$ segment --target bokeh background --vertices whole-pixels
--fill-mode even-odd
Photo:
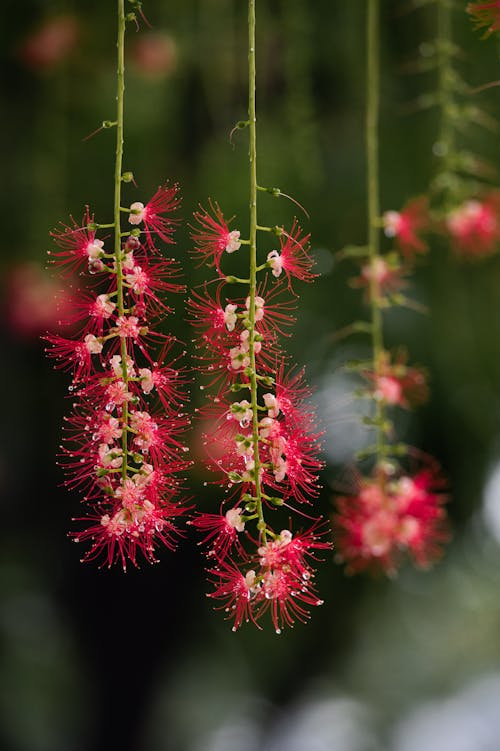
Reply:
[[[49,229],[90,203],[101,221],[107,221],[112,207],[114,131],[83,139],[114,114],[115,36],[114,4],[92,0],[6,0],[0,25],[3,236],[1,318],[2,385],[0,571],[0,747],[6,751],[455,751],[499,751],[500,739],[500,261],[496,256],[477,264],[458,263],[444,241],[436,240],[412,280],[411,295],[430,310],[427,316],[401,310],[386,317],[388,343],[406,345],[412,359],[430,369],[432,396],[428,405],[398,422],[402,437],[438,458],[449,480],[453,539],[439,565],[425,574],[406,566],[394,581],[346,577],[330,555],[319,569],[318,586],[326,602],[305,625],[282,634],[243,628],[235,635],[204,595],[203,559],[191,534],[174,554],[164,553],[160,565],[122,573],[79,564],[82,551],[65,536],[80,502],[60,488],[61,474],[55,463],[68,380],[45,361],[39,335],[54,322],[53,298],[61,284],[44,271]],[[347,284],[357,269],[334,259],[340,247],[365,243],[364,138],[364,2],[264,0],[258,3],[259,183],[282,188],[308,208],[319,280],[301,288],[300,313],[289,347],[298,363],[306,364],[325,432],[322,514],[331,514],[333,493],[352,473],[354,453],[367,439],[343,364],[367,351],[362,339],[344,340],[334,334],[363,314],[361,295]],[[144,7],[152,27],[128,34],[125,168],[133,170],[140,190],[126,187],[131,201],[149,197],[167,177],[182,184],[184,227],[178,234],[178,251],[190,285],[200,284],[204,274],[190,260],[187,222],[196,205],[211,196],[246,229],[247,141],[243,130],[229,143],[230,128],[246,116],[246,3],[241,0],[148,0]],[[420,1],[410,14],[405,0],[382,0],[381,208],[398,209],[412,195],[425,193],[438,167],[432,149],[439,131],[439,111],[420,107],[422,94],[436,89],[436,72],[410,74],[436,35],[437,3]],[[496,41],[480,41],[458,1],[452,27],[462,50],[455,63],[473,87],[500,78]],[[464,135],[464,145],[498,165],[498,135],[471,128]],[[289,223],[296,211],[290,202],[262,197],[262,220]],[[206,476],[200,468],[189,478],[200,508],[213,509],[220,500],[203,486]],[[475,95],[494,119],[500,116],[498,88]],[[186,342],[190,337],[181,309],[170,323]]]

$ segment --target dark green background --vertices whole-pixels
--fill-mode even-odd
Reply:
[[[269,627],[260,633],[244,627],[235,635],[204,596],[203,559],[190,535],[175,554],[163,553],[160,565],[124,574],[78,563],[82,552],[66,538],[72,516],[80,514],[79,499],[60,488],[61,475],[55,463],[68,380],[45,362],[39,339],[19,335],[9,323],[6,299],[13,268],[29,260],[44,265],[51,227],[91,203],[100,221],[109,221],[112,204],[114,131],[106,131],[85,142],[81,139],[114,114],[115,3],[6,1],[1,10],[2,277],[4,281],[0,474],[1,505],[0,544],[1,641],[0,746],[7,751],[477,751],[498,751],[500,683],[500,555],[498,536],[500,425],[500,266],[497,256],[477,265],[458,265],[444,241],[438,238],[412,280],[411,294],[430,309],[427,318],[408,311],[392,311],[387,318],[387,342],[407,346],[412,360],[429,367],[432,401],[415,415],[400,415],[401,436],[437,457],[450,481],[454,536],[443,561],[429,574],[404,568],[396,580],[347,579],[330,558],[321,566],[317,584],[326,602],[307,624],[276,637]],[[360,0],[258,0],[258,125],[259,183],[280,187],[307,207],[320,278],[311,286],[302,285],[298,322],[288,346],[314,386],[325,433],[326,468],[319,512],[331,513],[333,487],[342,488],[353,468],[352,451],[365,435],[357,424],[342,363],[367,351],[362,339],[336,342],[334,333],[362,314],[361,295],[346,285],[356,268],[334,262],[335,250],[365,241],[364,142],[364,2]],[[127,75],[125,168],[133,170],[140,188],[126,187],[130,201],[148,198],[165,179],[180,181],[184,198],[177,250],[190,284],[199,284],[205,273],[190,260],[187,224],[192,210],[211,195],[246,233],[247,143],[245,130],[235,134],[233,149],[227,136],[236,121],[246,118],[246,3],[241,0],[149,0],[144,7],[156,31],[169,34],[178,54],[175,67],[164,77],[148,78],[130,61]],[[406,0],[383,0],[381,26],[382,67],[381,158],[382,209],[398,209],[409,197],[425,192],[437,167],[431,153],[439,128],[439,111],[414,108],[415,99],[436,87],[435,73],[408,75],[407,64],[419,59],[419,44],[435,37],[436,3],[405,15]],[[80,42],[67,61],[51,70],[36,70],[24,63],[19,47],[43,20],[59,12],[75,14],[81,26]],[[473,87],[500,77],[495,40],[481,42],[458,2],[453,27],[464,52],[456,63]],[[472,127],[462,137],[467,148],[498,164],[498,136]],[[261,221],[277,224],[293,219],[293,204],[263,196]],[[220,497],[205,490],[200,468],[189,478],[200,508],[215,510]],[[498,88],[476,96],[494,118],[500,113]],[[190,338],[179,301],[177,317],[169,323],[184,340]],[[130,31],[129,53],[139,37]]]

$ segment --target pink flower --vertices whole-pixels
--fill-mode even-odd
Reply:
[[[99,559],[109,566],[118,561],[125,570],[128,561],[137,566],[139,554],[151,563],[156,561],[156,548],[161,545],[174,550],[176,533],[174,521],[186,511],[178,500],[181,490],[180,474],[189,466],[181,437],[189,421],[184,410],[186,375],[178,363],[181,356],[174,337],[151,330],[150,322],[168,309],[159,293],[180,291],[183,287],[171,279],[179,273],[174,259],[160,259],[153,255],[151,233],[170,238],[173,225],[162,214],[177,205],[176,188],[161,188],[139,217],[145,226],[146,242],[144,246],[133,234],[122,240],[120,253],[106,259],[102,242],[89,227],[94,223],[87,210],[84,227],[68,226],[52,234],[60,249],[53,259],[66,272],[81,268],[93,276],[91,290],[77,293],[73,310],[66,316],[66,324],[79,323],[80,329],[74,339],[48,334],[49,355],[56,358],[58,366],[72,371],[73,412],[65,420],[65,438],[61,452],[66,487],[82,492],[90,513],[79,520],[84,529],[71,535],[74,539],[91,543],[84,560]]]
[[[88,226],[93,224],[93,216],[90,215],[88,206],[82,221],[82,225],[78,225],[71,216],[72,226],[62,224],[63,230],[54,230],[50,233],[61,250],[57,252],[49,251],[50,261],[61,268],[61,272],[65,277],[77,272],[83,267],[87,267],[93,262],[101,258],[103,251],[103,241],[96,238],[96,230],[89,230]]]
[[[443,506],[446,498],[438,491],[443,483],[433,470],[422,470],[412,477],[404,475],[393,476],[381,465],[372,477],[363,479],[356,495],[343,497],[337,500],[338,513],[334,521],[337,529],[336,533],[339,558],[345,562],[350,573],[367,569],[394,574],[405,552],[421,567],[427,567],[440,556],[441,544],[448,539]]]
[[[425,372],[421,369],[407,366],[405,353],[400,354],[395,362],[391,362],[390,354],[385,351],[376,371],[368,371],[363,374],[373,385],[373,395],[375,399],[381,401],[390,406],[399,406],[407,409],[425,402],[428,397],[428,391]]]
[[[350,285],[355,288],[365,288],[367,291],[365,295],[365,301],[368,301],[368,297],[372,282],[375,282],[381,297],[396,295],[400,291],[407,285],[404,279],[405,271],[401,264],[398,254],[394,253],[389,253],[385,257],[377,256],[369,262],[362,266],[360,275],[350,280]]]
[[[500,30],[500,0],[495,0],[494,2],[480,3],[469,3],[466,8],[466,12],[472,16],[478,28],[487,26],[485,36],[488,36],[493,33]]]
[[[218,565],[209,572],[216,586],[209,596],[223,601],[227,617],[234,620],[233,631],[237,630],[242,623],[251,621],[256,624],[269,612],[274,629],[279,634],[284,626],[293,626],[296,620],[306,622],[309,617],[308,607],[322,605],[312,585],[313,571],[307,559],[315,557],[315,550],[330,550],[332,544],[321,539],[325,531],[314,525],[309,531],[295,536],[288,530],[284,530],[278,535],[272,534],[272,538],[260,545],[253,558],[244,557],[237,566],[234,560],[224,561],[220,555]]]
[[[280,251],[274,250],[269,253],[267,257],[268,266],[272,269],[272,274],[277,278],[284,272],[287,277],[289,289],[291,286],[291,276],[303,281],[310,282],[317,276],[311,272],[314,262],[309,253],[310,248],[309,243],[310,234],[303,234],[298,222],[295,220],[289,233],[285,232],[279,237],[280,245]]]
[[[500,194],[492,193],[482,201],[476,200],[467,201],[449,214],[446,220],[446,226],[452,238],[456,252],[462,257],[472,260],[490,255],[497,250],[500,233],[499,213],[500,209]]]
[[[428,211],[428,202],[426,197],[421,197],[410,200],[400,212],[396,211],[388,211],[383,215],[384,230],[387,237],[395,238],[399,248],[404,255],[411,260],[415,254],[427,252],[428,248],[427,244],[420,238],[420,233],[426,229],[429,224]]]
[[[73,15],[65,14],[48,19],[23,42],[19,49],[19,56],[28,67],[38,71],[48,71],[65,61],[78,44],[80,33],[80,27],[79,22]]]
[[[310,503],[318,493],[318,472],[322,465],[317,456],[319,435],[315,427],[314,410],[305,404],[309,391],[296,371],[288,371],[287,360],[281,349],[279,337],[294,320],[290,313],[296,303],[281,300],[282,292],[291,291],[291,277],[312,281],[312,260],[309,255],[309,235],[304,235],[295,220],[290,233],[278,233],[280,249],[268,252],[266,261],[257,263],[257,272],[266,276],[263,282],[252,281],[237,280],[248,287],[241,299],[222,299],[224,282],[219,279],[215,291],[210,294],[207,282],[189,301],[192,322],[197,334],[195,351],[199,370],[210,378],[209,388],[216,386],[216,392],[199,412],[206,425],[201,437],[208,459],[208,467],[220,474],[211,484],[226,487],[231,506],[225,514],[200,514],[192,524],[202,532],[208,558],[218,562],[208,572],[213,589],[208,596],[220,602],[235,630],[246,621],[258,626],[267,613],[276,632],[298,620],[304,622],[308,619],[310,607],[322,604],[312,585],[313,571],[309,560],[317,549],[329,549],[329,543],[317,543],[314,534],[295,536],[287,529],[275,535],[266,518],[282,506],[292,513],[298,503]],[[199,227],[192,232],[198,257],[214,266],[220,277],[226,277],[221,268],[222,254],[234,252],[240,245],[239,232],[231,231],[218,205],[210,201],[210,212],[201,208],[195,215]],[[223,281],[233,282],[230,276]]]
[[[228,510],[225,514],[210,514],[204,513],[197,516],[191,523],[196,528],[205,535],[200,544],[210,544],[209,556],[215,556],[218,560],[222,561],[228,556],[231,549],[235,548],[239,555],[244,555],[242,546],[238,541],[238,534],[244,531],[245,523],[242,518],[242,508],[233,508]]]
[[[141,332],[141,328],[139,325],[139,319],[135,316],[120,316],[116,322],[116,328],[118,335],[122,338],[129,338],[137,339]]]
[[[173,242],[172,235],[177,221],[163,215],[169,214],[176,210],[179,206],[180,202],[178,195],[178,184],[170,186],[166,185],[160,186],[155,194],[145,206],[140,202],[135,202],[130,206],[129,222],[134,225],[144,224],[145,229],[143,231],[146,236],[148,246],[152,251],[155,249],[152,237],[155,234],[168,244]]]
[[[146,77],[154,79],[162,79],[167,77],[175,68],[177,61],[177,46],[175,40],[170,36],[164,33],[150,32],[145,34],[141,34],[134,44],[132,52],[132,59],[136,68]]]
[[[236,631],[243,622],[255,621],[251,604],[254,593],[255,572],[250,569],[243,575],[235,565],[222,562],[215,568],[209,571],[216,589],[207,596],[224,601],[223,607],[229,618],[235,619],[232,630]]]
[[[194,218],[201,227],[193,229],[191,236],[196,246],[192,254],[201,258],[203,263],[213,264],[220,276],[224,276],[219,265],[224,252],[233,253],[241,246],[239,230],[230,231],[228,225],[218,204],[210,201],[210,212],[200,207],[200,211],[194,212]]]
[[[83,341],[67,339],[57,335],[52,335],[48,334],[43,338],[52,346],[46,349],[47,355],[56,359],[58,363],[56,367],[64,370],[73,372],[75,382],[79,381],[89,375],[92,369],[92,355],[100,352],[100,350],[94,336],[92,339],[87,339],[88,334]]]
[[[61,326],[65,324],[76,304],[75,298],[66,284],[61,289],[61,284],[47,275],[40,266],[31,262],[25,262],[7,270],[5,276],[5,291],[4,296],[6,316],[12,331],[17,335],[29,338],[38,336],[49,328],[58,330]]]

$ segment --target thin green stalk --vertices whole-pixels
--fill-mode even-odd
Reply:
[[[248,114],[249,126],[250,218],[249,249],[250,253],[249,294],[249,342],[250,376],[254,461],[254,476],[256,509],[259,521],[258,526],[261,531],[264,542],[266,541],[266,527],[263,514],[262,493],[260,476],[259,433],[258,388],[257,380],[255,350],[255,327],[257,263],[257,178],[256,155],[256,73],[255,50],[255,27],[256,23],[255,0],[249,0],[248,7],[248,34],[249,92]]]
[[[116,268],[117,294],[117,309],[120,316],[124,315],[123,275],[122,264],[121,233],[120,216],[122,173],[123,151],[123,107],[125,83],[124,78],[125,16],[124,0],[118,0],[117,70],[117,84],[116,149],[114,183],[114,253]],[[127,479],[128,463],[128,430],[128,405],[125,401],[122,406],[122,448],[123,454],[122,473],[123,481]],[[121,353],[122,375],[124,383],[128,388],[127,350],[126,338],[121,337]]]
[[[379,232],[380,203],[379,194],[379,166],[378,161],[379,141],[379,88],[380,84],[379,61],[379,0],[368,0],[366,35],[367,54],[366,59],[366,143],[367,165],[367,201],[368,247],[370,264],[373,268],[380,255]],[[380,284],[375,274],[371,274],[369,287],[371,310],[373,363],[375,376],[379,375],[384,351],[382,311],[380,305],[381,293]],[[384,406],[380,400],[376,402],[375,414],[377,437],[377,462],[382,459],[384,451]]]

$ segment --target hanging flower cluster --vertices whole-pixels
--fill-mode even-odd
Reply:
[[[413,477],[402,473],[395,474],[393,463],[379,463],[372,477],[360,479],[356,495],[338,498],[337,503],[339,512],[335,519],[338,545],[347,564],[348,572],[353,573],[369,570],[375,573],[383,572],[390,575],[395,573],[404,554],[413,559],[417,566],[426,568],[440,556],[442,543],[446,541],[447,535],[443,505],[446,497],[441,493],[442,479],[431,469],[420,470]]]
[[[118,559],[125,570],[127,559],[136,565],[138,551],[150,562],[155,561],[155,548],[159,543],[173,549],[175,534],[174,520],[184,512],[177,499],[180,488],[179,474],[187,465],[180,436],[189,421],[182,411],[185,378],[173,352],[175,340],[157,330],[159,319],[169,310],[160,295],[184,291],[177,279],[180,270],[174,258],[161,258],[153,244],[155,234],[170,244],[175,222],[170,216],[179,204],[177,186],[161,186],[146,207],[132,204],[128,221],[134,225],[142,222],[143,230],[124,231],[118,256],[106,249],[106,240],[97,237],[99,227],[87,210],[80,226],[75,221],[51,233],[59,250],[51,254],[52,263],[67,273],[85,269],[90,281],[87,290],[81,290],[66,321],[76,330],[76,336],[47,335],[48,355],[56,359],[56,366],[72,373],[71,393],[73,412],[67,419],[62,457],[67,487],[82,492],[91,509],[84,528],[73,536],[75,540],[91,542],[84,561],[101,557],[108,566]]]
[[[420,58],[411,66],[415,72],[427,72],[434,69],[436,73],[436,91],[423,94],[416,103],[421,107],[434,106],[438,109],[440,123],[438,135],[432,149],[435,160],[435,173],[429,188],[429,196],[412,199],[399,211],[387,211],[383,218],[385,234],[394,238],[404,256],[427,252],[426,234],[444,238],[456,258],[473,261],[484,259],[500,250],[500,192],[489,184],[495,179],[495,171],[485,159],[471,152],[465,141],[472,124],[491,132],[496,132],[497,124],[490,114],[479,106],[476,99],[471,96],[471,88],[462,76],[456,61],[459,51],[455,40],[453,8],[448,2],[435,3],[436,34],[433,41],[420,46]],[[478,26],[488,26],[486,36],[499,29],[500,7],[498,2],[488,3],[469,3],[466,9]]]
[[[354,257],[361,261],[361,274],[353,280],[352,286],[364,289],[364,297],[370,312],[369,320],[357,322],[351,330],[370,334],[371,359],[350,365],[364,381],[357,393],[371,404],[370,414],[362,420],[374,433],[374,442],[359,454],[359,460],[370,460],[370,470],[360,480],[352,493],[338,498],[334,524],[338,560],[344,563],[349,573],[368,570],[393,574],[406,552],[419,566],[427,566],[439,555],[440,545],[446,538],[442,494],[434,491],[443,485],[433,462],[428,460],[411,475],[403,468],[402,459],[417,452],[396,439],[392,414],[396,409],[409,409],[426,401],[428,394],[425,370],[408,365],[405,351],[392,352],[384,345],[384,311],[399,305],[416,307],[403,292],[416,258],[429,250],[424,235],[429,226],[427,198],[412,199],[401,211],[388,211],[380,217],[378,171],[378,21],[379,11],[378,0],[369,0],[367,16],[367,103],[366,134],[367,150],[368,238],[366,247],[351,246],[340,252],[343,257]],[[384,254],[380,248],[380,227],[394,242],[394,247]]]
[[[233,229],[216,202],[196,212],[193,230],[194,254],[201,262],[214,267],[218,278],[211,296],[207,286],[189,300],[193,322],[198,334],[199,370],[208,375],[215,394],[201,413],[208,426],[204,439],[212,466],[220,473],[215,485],[225,487],[226,499],[219,499],[219,513],[200,513],[194,521],[208,547],[209,577],[214,589],[208,595],[221,603],[236,630],[244,621],[258,624],[268,610],[276,633],[309,617],[309,607],[321,604],[313,583],[313,564],[318,552],[331,546],[323,537],[324,527],[317,518],[306,532],[269,524],[268,517],[282,506],[293,512],[297,506],[310,503],[318,496],[318,434],[314,412],[307,402],[309,393],[301,370],[291,370],[278,340],[292,321],[290,296],[283,301],[282,294],[294,295],[292,285],[297,280],[308,282],[314,279],[308,236],[295,220],[290,228],[260,226],[257,217],[257,195],[259,190],[278,197],[280,190],[257,185],[255,83],[255,0],[248,0],[249,38],[249,96],[248,121],[238,125],[249,129],[249,239],[243,239],[239,229]],[[247,248],[248,278],[226,275],[227,255],[241,254]],[[268,248],[258,250],[263,254],[258,264],[257,236],[268,238]],[[226,285],[237,285],[245,291],[232,297],[226,293]]]
[[[188,466],[181,438],[189,420],[183,411],[185,375],[179,367],[175,338],[159,331],[160,319],[169,311],[162,294],[181,292],[184,288],[178,283],[179,267],[175,259],[162,257],[156,246],[158,240],[171,245],[177,220],[173,216],[179,205],[178,185],[161,185],[148,203],[135,202],[127,209],[121,207],[122,183],[133,182],[133,174],[122,171],[123,147],[124,50],[126,23],[138,24],[136,12],[125,14],[124,0],[118,1],[117,82],[117,121],[107,121],[102,127],[117,127],[113,223],[98,224],[87,207],[81,224],[73,219],[51,233],[57,247],[50,255],[51,263],[65,276],[88,275],[88,285],[77,293],[63,323],[69,324],[71,337],[48,333],[48,355],[56,360],[56,366],[72,373],[71,394],[74,409],[66,421],[62,459],[68,488],[80,491],[90,511],[80,520],[82,529],[71,536],[90,545],[83,560],[101,559],[103,566],[119,562],[125,571],[128,560],[136,566],[141,555],[149,562],[156,562],[156,547],[175,548],[175,521],[184,511],[179,497],[182,483],[179,474]],[[128,214],[129,230],[122,231],[121,214]],[[142,18],[141,2],[129,0]],[[100,231],[112,228],[113,238]]]
[[[224,256],[249,246],[249,240],[242,240],[238,230],[231,230],[218,205],[212,202],[209,210],[200,209],[195,215],[197,225],[193,232],[195,254],[214,266],[220,278],[212,297],[205,285],[202,294],[194,294],[189,301],[193,323],[198,332],[199,369],[208,376],[217,393],[200,412],[209,427],[204,439],[210,459],[209,465],[222,474],[227,496],[218,513],[200,513],[192,523],[204,536],[203,540],[208,546],[209,578],[215,587],[209,596],[222,601],[235,630],[245,621],[257,623],[268,610],[277,633],[297,619],[304,621],[308,616],[307,607],[321,603],[314,588],[312,563],[318,552],[331,546],[322,539],[322,528],[316,521],[308,531],[298,533],[269,526],[263,515],[282,505],[293,511],[296,505],[310,503],[318,494],[317,475],[322,463],[317,459],[319,435],[313,410],[307,403],[309,393],[301,370],[290,370],[278,338],[294,320],[291,314],[292,301],[282,298],[295,279],[309,281],[313,278],[308,235],[303,233],[295,220],[290,231],[273,228],[278,241],[257,270],[268,275],[259,285],[224,274],[222,267]],[[223,297],[226,282],[248,287],[243,297]]]

